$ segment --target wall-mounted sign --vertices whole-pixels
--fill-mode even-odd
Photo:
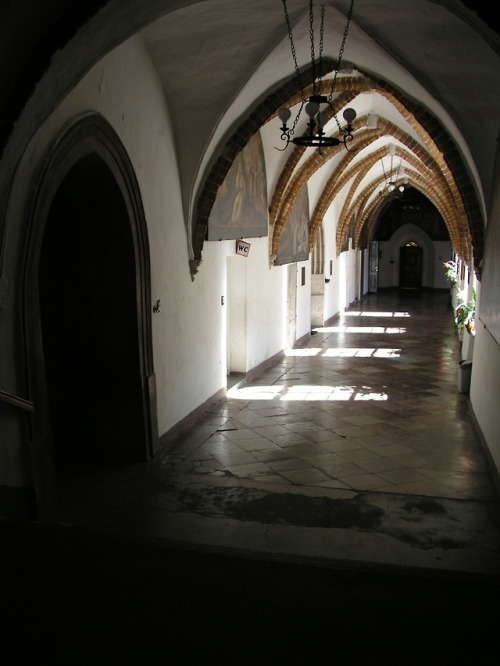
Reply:
[[[236,254],[248,257],[250,250],[251,244],[243,240],[240,239],[236,241]]]

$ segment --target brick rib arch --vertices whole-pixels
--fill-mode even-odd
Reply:
[[[455,213],[448,218],[450,237],[460,228],[460,215],[465,215],[461,200],[454,196],[452,184],[444,175],[439,166],[430,154],[421,146],[414,148],[412,152],[403,149],[396,145],[395,157],[402,157],[419,172],[426,176],[433,185],[432,190],[439,185],[448,203],[446,207]],[[400,141],[405,145],[412,145],[413,139],[399,130],[395,133],[390,123],[386,122],[385,134],[389,134]],[[345,217],[356,189],[352,187],[349,200],[345,205],[339,220],[338,227],[342,236],[342,228],[345,223]],[[357,187],[366,173],[364,161],[354,165],[359,169],[356,178],[356,187]],[[377,151],[378,158],[384,156]]]
[[[454,211],[454,215],[444,215],[454,246],[464,258],[469,258],[471,240],[468,228],[462,222],[467,219],[466,211],[462,197],[452,174],[447,167],[443,156],[437,148],[433,140],[416,119],[410,117],[409,113],[404,113],[413,128],[419,135],[425,145],[421,145],[400,128],[384,119],[380,119],[378,130],[358,136],[357,144],[361,150],[376,139],[387,134],[407,146],[408,150],[405,154],[409,156],[408,160],[419,170],[427,165],[432,170],[428,175],[431,181],[439,184],[447,194],[448,204],[444,208]],[[314,247],[315,234],[320,226],[327,209],[337,194],[354,175],[352,171],[345,171],[348,164],[354,159],[354,155],[348,154],[340,164],[330,178],[311,219],[310,230],[310,246]],[[337,252],[342,247],[347,221],[353,217],[349,199],[345,204],[338,226],[337,237]],[[365,174],[361,171],[367,163],[359,162],[353,170],[358,171],[356,186],[360,183]],[[391,97],[392,103],[401,107],[400,103],[387,93],[385,97]],[[356,187],[352,187],[349,197],[353,198]],[[361,124],[364,119],[358,119],[357,126]],[[433,203],[437,204],[437,198]]]
[[[270,215],[270,226],[273,227],[278,217],[287,186],[292,177],[296,167],[305,151],[305,147],[295,146],[294,144],[290,155],[278,179],[273,195],[269,211]],[[341,93],[334,101],[333,105],[336,113],[354,99],[357,94],[352,92],[352,81],[351,79],[344,84],[349,89]],[[290,100],[289,104],[295,104],[299,102],[300,98],[297,100]],[[312,88],[308,90],[308,94],[312,92]],[[330,149],[325,149],[325,152]]]
[[[439,181],[434,180],[434,175],[431,170],[417,163],[412,165],[417,169],[406,171],[406,180],[417,189],[433,203],[441,215],[447,227],[452,244],[463,258],[468,258],[469,238],[464,239],[464,235],[460,230],[458,218],[452,202],[445,190],[440,185]],[[367,202],[378,185],[384,181],[382,177],[372,189],[362,193],[359,198],[362,202],[357,210],[358,216],[353,242],[358,244],[365,224],[371,223],[374,213],[378,218],[379,207],[375,205],[378,200],[372,201],[365,207],[363,200],[365,193]],[[367,234],[367,238],[371,239],[373,232],[373,227]],[[337,238],[337,251],[339,251],[339,238]]]
[[[371,90],[384,96],[406,120],[418,135],[421,143],[408,135],[399,127],[392,125],[390,134],[407,148],[423,166],[431,168],[432,177],[441,183],[450,201],[446,209],[455,210],[455,215],[445,215],[455,247],[467,259],[472,248],[475,264],[479,267],[483,254],[484,222],[475,186],[458,149],[441,123],[417,102],[381,79],[367,75],[359,77],[342,77],[337,80],[336,92],[340,93],[336,101],[341,109],[361,92]],[[294,76],[277,90],[271,93],[251,111],[221,148],[220,153],[207,176],[196,205],[192,228],[192,247],[191,272],[193,279],[201,262],[203,246],[210,214],[218,190],[237,155],[259,129],[276,115],[279,108],[301,102]],[[297,166],[303,154],[303,149],[294,147],[278,180],[270,205],[270,225],[273,231],[270,247],[271,256],[276,255],[282,232],[295,198],[313,174],[329,159],[339,152],[340,147],[325,149],[323,157],[315,153],[297,172]],[[310,223],[310,247],[314,247],[315,235],[322,222],[327,203],[333,201],[333,188],[322,200],[323,212],[318,208]],[[378,131],[365,130],[364,137],[358,134],[358,140],[366,140],[368,144],[386,132],[382,130],[392,124],[380,118]],[[310,90],[312,73],[310,68],[303,73],[306,96]],[[349,154],[336,171],[339,180],[353,157]],[[334,60],[324,60],[323,76],[334,69]],[[355,120],[355,128],[359,131],[364,125],[366,118]],[[443,205],[436,194],[433,200]]]
[[[443,218],[449,232],[452,245],[459,250],[463,250],[461,238],[453,219],[450,220],[451,215],[445,197],[441,195],[438,188],[429,187],[429,177],[413,171],[409,172],[408,182],[417,189],[433,203]],[[362,201],[360,207],[352,206],[349,210],[349,220],[355,211],[357,218],[353,236],[354,246],[357,246],[364,226],[368,221],[373,219],[375,213],[377,214],[375,221],[378,219],[378,215],[381,211],[379,204],[384,202],[378,198],[365,205],[378,185],[383,182],[383,178],[377,180],[375,187],[367,186],[360,197]],[[368,241],[373,236],[374,226],[372,226],[367,234]],[[337,251],[339,251],[339,238],[337,238]]]
[[[419,185],[419,189],[432,201],[441,214],[446,224],[453,244],[462,255],[469,253],[467,243],[463,244],[460,229],[460,220],[464,213],[460,200],[457,202],[446,179],[434,160],[418,160],[414,154],[396,145],[395,155],[402,158],[420,174],[424,186]],[[385,148],[376,151],[357,164],[351,169],[345,172],[329,192],[329,198],[318,203],[322,205],[318,211],[318,216],[313,218],[316,225],[320,223],[332,199],[349,180],[353,178],[353,171],[358,170],[338,223],[337,234],[337,253],[340,253],[347,224],[352,217],[353,210],[357,210],[359,215],[357,226],[360,236],[363,225],[367,218],[367,214],[362,211],[377,186],[383,182],[383,176],[374,183],[374,187],[367,186],[358,196],[355,202],[351,203],[358,186],[368,170],[379,158],[385,156]],[[373,211],[373,206],[369,206],[369,210]]]
[[[215,201],[216,195],[237,155],[246,145],[254,134],[269,121],[277,116],[277,112],[282,106],[294,104],[300,102],[300,93],[297,89],[296,77],[292,76],[281,86],[266,96],[256,107],[251,110],[229,137],[221,142],[213,164],[205,179],[196,203],[191,226],[192,240],[192,257],[190,261],[191,278],[194,279],[202,260],[202,252],[207,230],[210,213]],[[316,67],[316,74],[324,76],[334,70],[337,62],[329,58],[324,58],[321,68]],[[312,67],[302,71],[302,80],[305,87],[305,93],[309,92],[313,79]],[[349,84],[352,90],[352,98],[356,97],[354,78],[348,84],[347,80],[342,89],[338,84],[337,89],[347,91]]]
[[[462,202],[465,216],[461,224],[460,233],[468,237],[474,259],[475,268],[479,276],[484,250],[484,220],[477,192],[472,178],[456,145],[439,120],[415,101],[402,94],[399,90],[380,79],[372,79],[380,93],[385,95],[390,101],[395,100],[416,118],[428,136],[432,140],[440,154],[438,163],[443,162],[443,173],[453,175],[453,180],[452,184],[457,191],[457,200]]]

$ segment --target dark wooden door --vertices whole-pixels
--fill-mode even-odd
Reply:
[[[422,259],[422,249],[417,246],[405,246],[400,249],[400,276],[399,285],[401,289],[409,289],[416,290],[420,289],[421,285]]]
[[[96,157],[87,157],[76,165],[63,182],[53,201],[47,223],[40,264],[40,301],[46,376],[51,426],[54,442],[56,470],[65,474],[82,467],[127,463],[145,459],[145,431],[139,356],[135,258],[131,227],[126,207],[120,190],[107,166]]]

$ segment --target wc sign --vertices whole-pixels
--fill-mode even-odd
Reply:
[[[251,244],[243,240],[240,239],[236,241],[236,254],[248,257],[250,250]]]

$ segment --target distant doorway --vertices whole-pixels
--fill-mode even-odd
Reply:
[[[422,249],[415,241],[410,241],[400,248],[400,268],[399,283],[400,289],[418,291],[421,287],[422,259]]]
[[[378,293],[378,274],[379,252],[379,243],[376,241],[372,241],[370,245],[369,256],[369,266],[368,285],[368,289],[369,293]]]

